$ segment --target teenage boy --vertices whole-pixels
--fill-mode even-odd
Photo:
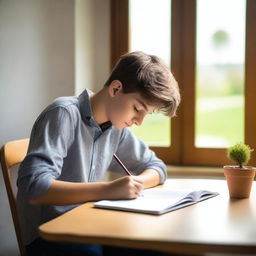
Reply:
[[[132,52],[122,56],[114,68],[109,78],[102,89],[94,94],[87,89],[78,97],[62,97],[57,99],[42,112],[34,124],[31,134],[28,152],[20,167],[17,182],[18,187],[17,202],[23,236],[29,255],[40,255],[40,251],[47,255],[80,255],[79,250],[85,255],[101,255],[101,247],[96,245],[82,245],[62,243],[52,243],[45,241],[38,237],[38,226],[62,214],[84,202],[105,199],[129,199],[138,197],[144,189],[164,183],[166,176],[166,167],[145,144],[134,136],[128,128],[133,125],[141,125],[145,116],[158,110],[171,117],[175,115],[180,99],[178,85],[170,71],[160,58],[140,52]],[[109,182],[103,181],[103,177],[108,169],[122,173],[123,171],[113,158],[114,153],[118,156],[132,173],[132,176],[125,176]]]

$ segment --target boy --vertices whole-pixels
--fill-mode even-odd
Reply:
[[[39,251],[44,251],[45,255],[59,255],[56,253],[61,251],[60,255],[71,255],[67,250],[72,246],[73,255],[81,255],[77,252],[80,250],[87,255],[101,255],[101,247],[90,245],[76,245],[60,243],[51,243],[38,238],[38,226],[43,223],[58,216],[84,202],[105,199],[129,199],[138,197],[143,189],[155,186],[164,182],[166,178],[166,168],[163,162],[141,141],[133,136],[128,127],[134,124],[140,125],[146,115],[159,110],[169,116],[174,116],[180,101],[180,96],[177,83],[168,68],[158,57],[140,52],[133,52],[122,56],[102,89],[94,94],[86,90],[78,97],[63,97],[57,99],[43,111],[34,124],[31,134],[28,154],[20,166],[17,184],[18,186],[17,202],[24,239],[29,255],[39,255]],[[132,173],[132,176],[125,176],[109,182],[101,181],[107,169],[124,172],[112,157],[115,152]]]

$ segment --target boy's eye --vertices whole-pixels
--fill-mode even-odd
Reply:
[[[137,113],[138,112],[140,111],[136,108],[138,107],[134,107],[134,109]]]

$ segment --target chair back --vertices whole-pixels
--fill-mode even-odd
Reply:
[[[17,210],[16,203],[16,195],[14,187],[11,177],[12,177],[11,173],[14,168],[10,168],[22,162],[26,155],[28,149],[29,139],[24,139],[18,140],[8,142],[2,146],[0,153],[0,157],[3,176],[6,188],[10,206],[11,211],[15,229],[17,239],[21,256],[26,256],[26,250],[24,244],[22,240],[21,231]]]

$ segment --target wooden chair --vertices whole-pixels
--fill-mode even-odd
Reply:
[[[16,204],[16,195],[14,187],[11,177],[12,177],[11,173],[13,169],[11,167],[22,162],[22,161],[26,155],[29,143],[29,139],[25,139],[21,140],[11,141],[3,145],[0,152],[1,165],[5,184],[9,201],[11,211],[15,229],[17,239],[21,256],[26,256],[26,250],[22,240],[21,233]]]

